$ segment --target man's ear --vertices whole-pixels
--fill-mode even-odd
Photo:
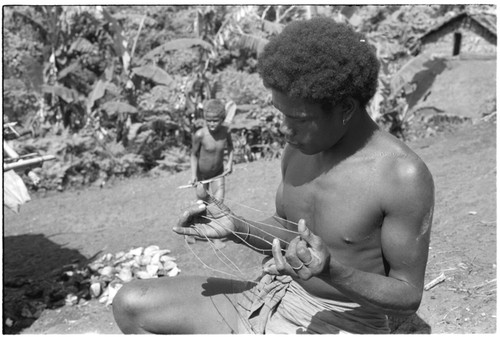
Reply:
[[[358,104],[357,100],[356,100],[351,97],[348,97],[343,100],[341,104],[342,110],[342,115],[343,125],[347,125],[347,124],[351,119],[354,114],[358,108]]]

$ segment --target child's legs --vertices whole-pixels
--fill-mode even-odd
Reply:
[[[221,177],[221,178],[215,180],[210,183],[210,189],[212,196],[221,201],[224,201],[225,193],[225,177]]]
[[[123,286],[113,300],[113,311],[117,324],[124,333],[142,333],[177,334],[220,334],[237,332],[237,312],[234,299],[236,294],[251,286],[251,283],[225,279],[198,277],[183,277],[179,276],[174,278],[162,278],[133,281]]]

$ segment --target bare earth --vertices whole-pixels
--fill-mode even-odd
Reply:
[[[54,278],[54,271],[77,260],[82,264],[89,258],[100,252],[114,253],[153,244],[170,249],[184,275],[197,274],[226,276],[207,267],[235,273],[223,265],[207,243],[199,242],[190,246],[198,256],[203,257],[204,266],[185,244],[183,238],[171,231],[181,210],[195,198],[194,191],[176,189],[189,181],[189,172],[183,172],[172,176],[153,177],[110,182],[102,188],[92,187],[85,190],[33,195],[33,200],[22,207],[19,216],[4,208],[3,262],[4,266],[4,333],[43,334],[120,333],[114,322],[111,309],[95,299],[78,304],[43,310],[40,317],[15,322],[10,328],[5,325],[5,317],[19,315],[28,287],[19,280],[31,280],[31,286],[49,284]],[[408,143],[426,162],[434,176],[436,188],[436,203],[431,245],[426,278],[426,284],[444,272],[445,281],[426,291],[418,313],[400,326],[396,333],[492,333],[496,332],[496,130],[496,122],[466,124],[429,138]],[[234,173],[228,177],[227,204],[239,214],[256,219],[269,215],[273,211],[274,196],[279,180],[279,160],[237,164]],[[247,279],[254,276],[261,257],[247,249],[228,243],[223,252],[233,260]],[[253,208],[243,207],[240,203]]]

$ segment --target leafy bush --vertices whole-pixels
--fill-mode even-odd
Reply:
[[[85,186],[97,182],[102,182],[114,176],[121,176],[128,177],[143,171],[142,165],[143,161],[141,156],[133,153],[127,153],[121,144],[115,142],[105,143],[89,132],[82,132],[78,134],[71,134],[66,131],[59,135],[49,135],[43,138],[32,138],[22,143],[18,143],[15,149],[20,154],[32,152],[36,149],[41,155],[50,154],[55,156],[57,160],[44,163],[42,170],[36,170],[43,182],[42,186],[48,189],[64,189],[70,187]]]

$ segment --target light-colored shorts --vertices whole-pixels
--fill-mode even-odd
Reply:
[[[237,306],[239,314],[238,333],[255,334],[328,334],[350,333],[361,334],[386,334],[390,332],[387,316],[362,307],[358,303],[342,302],[320,298],[310,294],[289,276],[276,276],[265,274],[256,286],[238,295]]]

